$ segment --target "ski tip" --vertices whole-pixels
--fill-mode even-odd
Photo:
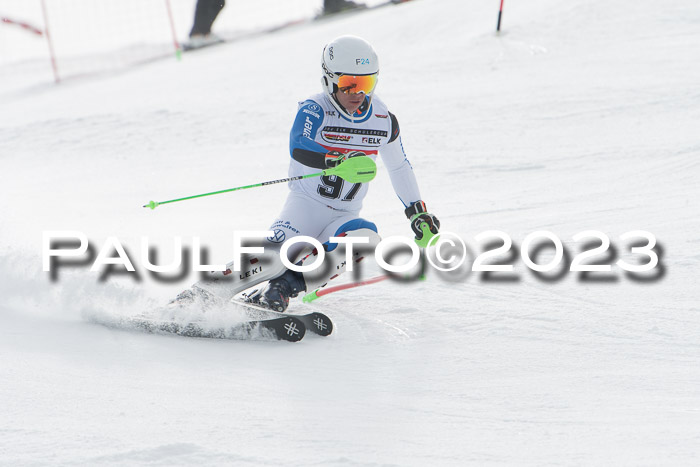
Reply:
[[[306,322],[306,326],[312,330],[312,331],[321,336],[326,336],[330,335],[333,331],[334,327],[332,322],[329,317],[323,314],[318,312],[313,312],[309,317],[310,319]]]
[[[284,318],[280,318],[262,321],[260,323],[264,326],[275,331],[276,335],[279,340],[285,340],[291,342],[297,342],[303,339],[306,331],[306,326],[300,319],[290,316]]]

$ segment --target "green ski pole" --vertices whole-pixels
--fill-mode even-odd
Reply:
[[[275,184],[315,177],[335,175],[351,183],[365,183],[370,181],[376,176],[376,164],[370,157],[364,156],[358,156],[346,160],[337,166],[317,173],[264,182],[201,194],[163,201],[150,201],[142,207],[154,209],[160,205],[209,196],[230,192]]]

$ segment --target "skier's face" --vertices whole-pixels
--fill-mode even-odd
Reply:
[[[366,97],[364,93],[348,93],[337,91],[335,95],[339,103],[344,107],[347,112],[351,114],[355,112],[361,105]]]

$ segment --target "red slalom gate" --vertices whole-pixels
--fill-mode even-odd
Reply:
[[[24,22],[12,20],[11,18],[1,17],[0,20],[3,23],[17,26],[30,32],[40,36],[44,35],[43,30]]]
[[[500,2],[500,6],[499,10],[497,26],[497,32],[500,32],[501,23],[503,7],[504,0],[501,0]]]

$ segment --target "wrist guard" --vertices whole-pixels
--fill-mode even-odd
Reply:
[[[419,200],[407,207],[404,212],[406,216],[410,221],[416,214],[427,213],[427,209],[425,203],[421,200]]]

